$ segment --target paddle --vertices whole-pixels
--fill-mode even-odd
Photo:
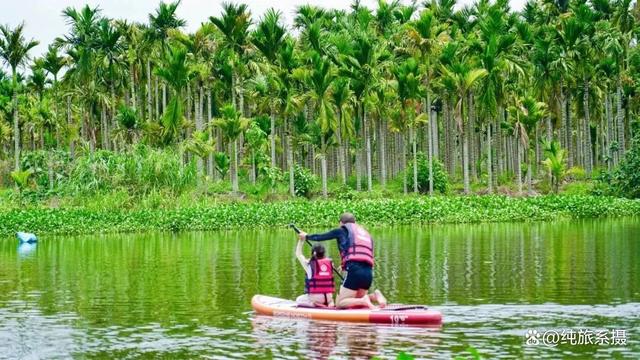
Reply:
[[[293,229],[296,234],[300,234],[301,230],[294,224],[293,223],[289,224],[289,227]],[[338,270],[332,265],[332,269],[341,280],[344,281],[344,278]],[[305,240],[309,246],[313,247],[312,243],[307,239],[305,239]]]

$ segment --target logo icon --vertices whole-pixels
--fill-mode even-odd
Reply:
[[[539,343],[540,334],[537,330],[533,329],[529,329],[526,333],[525,335],[526,339],[526,344],[529,345],[538,345]]]

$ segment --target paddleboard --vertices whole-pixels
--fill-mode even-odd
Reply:
[[[308,307],[298,306],[295,301],[262,295],[254,295],[252,299],[252,308],[259,314],[280,317],[353,322],[404,325],[438,325],[442,323],[442,315],[439,311],[428,308],[422,305],[413,305],[391,304],[382,309],[345,309]]]

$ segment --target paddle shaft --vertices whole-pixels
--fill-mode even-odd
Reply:
[[[344,281],[344,277],[342,275],[332,264],[332,269],[339,278],[343,281]],[[301,231],[300,230],[297,226],[293,224],[289,224],[289,228],[290,227],[298,234],[300,234]],[[307,239],[305,237],[305,240],[308,245],[313,248],[313,246],[311,242]]]

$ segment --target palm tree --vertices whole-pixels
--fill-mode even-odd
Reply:
[[[123,35],[120,28],[112,26],[108,19],[101,19],[99,23],[99,27],[96,34],[96,48],[99,53],[100,61],[101,65],[106,71],[103,77],[104,81],[110,92],[110,97],[109,101],[111,117],[111,123],[115,124],[116,110],[115,88],[121,69],[122,56],[124,51],[124,47],[121,41]],[[103,146],[108,149],[109,147],[108,135],[109,133],[108,124],[104,118],[102,125],[103,133]]]
[[[424,107],[428,119],[427,136],[427,140],[429,144],[429,195],[433,194],[433,152],[434,139],[437,128],[437,123],[431,120],[431,111],[432,103],[431,99],[432,89],[433,69],[437,67],[438,52],[445,42],[449,40],[446,25],[439,23],[433,11],[429,9],[426,9],[420,13],[420,17],[416,20],[410,23],[409,31],[409,35],[418,50],[422,66],[423,82],[425,89],[426,97]]]
[[[413,189],[414,193],[418,193],[417,145],[415,134],[415,130],[417,122],[423,120],[425,113],[422,117],[418,117],[416,109],[419,105],[419,100],[422,96],[421,82],[418,67],[418,62],[412,56],[398,65],[393,71],[397,82],[397,92],[401,108],[401,116],[404,127],[409,129],[409,141],[412,147],[413,163]]]
[[[286,38],[286,29],[281,23],[281,13],[271,8],[266,12],[253,33],[251,39],[253,44],[265,58],[272,69],[266,70],[269,72],[278,72],[277,65],[278,56]],[[272,100],[270,110],[270,136],[271,166],[276,167],[276,147],[275,111],[277,103]]]
[[[529,194],[532,194],[532,172],[531,151],[532,141],[530,141],[531,134],[537,125],[546,115],[546,104],[543,102],[539,102],[532,96],[527,94],[515,99],[515,104],[509,107],[509,111],[514,124],[514,130],[524,149],[525,161],[527,165],[527,181]],[[522,192],[521,182],[519,182],[519,191]]]
[[[67,52],[73,63],[73,67],[68,70],[65,77],[73,88],[72,94],[81,95],[79,99],[83,105],[81,125],[81,137],[88,137],[91,153],[95,147],[95,141],[93,128],[92,101],[96,87],[96,75],[95,70],[97,50],[96,40],[100,19],[100,9],[86,6],[79,11],[70,7],[63,10],[63,15],[71,29],[70,33],[57,41],[66,46]],[[73,152],[73,144],[69,149]]]
[[[341,54],[341,64],[342,62],[341,74],[351,79],[352,88],[356,99],[356,107],[359,119],[361,119],[361,127],[365,144],[366,169],[367,173],[367,186],[368,192],[372,190],[371,144],[371,139],[369,135],[369,124],[367,118],[368,111],[367,104],[377,83],[381,80],[382,72],[385,67],[390,56],[383,42],[378,42],[368,33],[355,29],[351,29],[354,31],[351,49],[351,53]],[[361,185],[359,180],[357,180],[357,189],[359,190]],[[360,169],[357,169],[357,175],[360,176]]]
[[[322,191],[323,197],[327,198],[327,161],[328,137],[332,134],[336,132],[337,128],[335,118],[333,99],[331,93],[333,81],[336,79],[336,73],[327,57],[314,52],[313,51],[311,61],[310,68],[306,74],[304,81],[309,88],[308,98],[314,106],[315,119],[320,129],[320,153],[322,180]]]
[[[244,56],[249,43],[249,27],[251,23],[250,13],[246,4],[235,4],[226,2],[222,4],[223,10],[223,14],[219,17],[210,16],[209,19],[221,32],[223,36],[223,48],[228,50],[231,57],[230,61],[232,68],[232,83],[231,87],[232,95],[232,105],[242,114],[244,110],[244,104],[242,87],[243,85],[241,71],[244,60]]]
[[[524,72],[519,64],[519,60],[513,49],[517,46],[515,33],[511,30],[506,18],[502,3],[498,3],[480,11],[479,30],[479,38],[471,44],[471,50],[478,53],[478,61],[487,74],[480,83],[479,92],[480,114],[486,118],[487,144],[487,177],[488,193],[493,192],[493,185],[496,180],[497,170],[494,164],[498,154],[493,157],[491,142],[496,139],[499,129],[499,120],[494,120],[504,105],[502,100],[505,96],[504,84],[509,74],[517,72],[523,74]],[[494,133],[492,137],[492,123]]]
[[[160,41],[160,57],[162,57],[168,49],[167,39],[169,35],[169,31],[173,29],[178,29],[186,25],[186,21],[178,17],[176,13],[180,1],[168,3],[161,1],[159,6],[156,10],[154,14],[149,14],[149,30],[148,34],[152,41]],[[166,112],[166,85],[164,82],[162,85],[162,111]],[[149,60],[147,64],[149,65]]]
[[[164,80],[173,89],[173,95],[162,117],[162,130],[163,142],[167,144],[175,142],[179,138],[181,130],[184,125],[183,101],[184,97],[184,89],[194,76],[193,69],[187,58],[187,52],[185,48],[181,46],[170,46],[165,54],[163,65],[155,69],[155,74]]]
[[[161,0],[159,7],[156,9],[155,14],[149,14],[149,21],[151,33],[153,38],[160,41],[162,52],[166,51],[168,46],[167,41],[170,30],[174,29],[178,29],[186,25],[186,21],[178,17],[176,13],[178,7],[181,1],[166,3]]]
[[[473,121],[469,113],[469,108],[471,105],[467,100],[471,91],[481,79],[487,75],[486,69],[476,68],[466,54],[459,51],[455,51],[446,53],[448,63],[442,67],[443,74],[445,78],[444,82],[448,84],[455,92],[457,97],[457,102],[455,108],[455,117],[458,130],[463,139],[463,171],[464,193],[469,195],[470,191],[469,170],[469,134],[464,131],[464,124],[465,114],[467,117],[467,123]]]
[[[344,78],[337,78],[333,83],[333,87],[331,92],[332,98],[332,102],[335,106],[336,122],[336,126],[335,133],[338,146],[337,159],[338,163],[337,166],[341,181],[345,185],[347,179],[346,168],[346,164],[344,143],[353,137],[355,129],[351,118],[352,114],[354,100],[352,91],[348,80]]]
[[[232,190],[235,194],[239,192],[238,177],[238,138],[247,128],[249,124],[249,120],[242,117],[238,111],[236,111],[234,105],[228,104],[223,107],[220,110],[221,117],[214,121],[214,126],[219,127],[229,147],[229,153],[233,155],[233,160],[231,164],[231,170]]]
[[[551,174],[553,191],[557,194],[559,190],[559,185],[563,178],[566,172],[566,151],[562,149],[557,141],[548,142],[544,140],[543,144],[545,156],[547,156],[543,163],[547,168],[550,174]]]
[[[20,171],[20,132],[18,112],[18,77],[17,72],[18,68],[24,65],[28,60],[28,54],[30,50],[37,46],[39,42],[32,40],[26,40],[23,33],[25,24],[21,24],[13,29],[6,25],[0,27],[1,36],[0,39],[0,58],[6,64],[10,66],[12,73],[12,93],[14,133],[14,171]]]

